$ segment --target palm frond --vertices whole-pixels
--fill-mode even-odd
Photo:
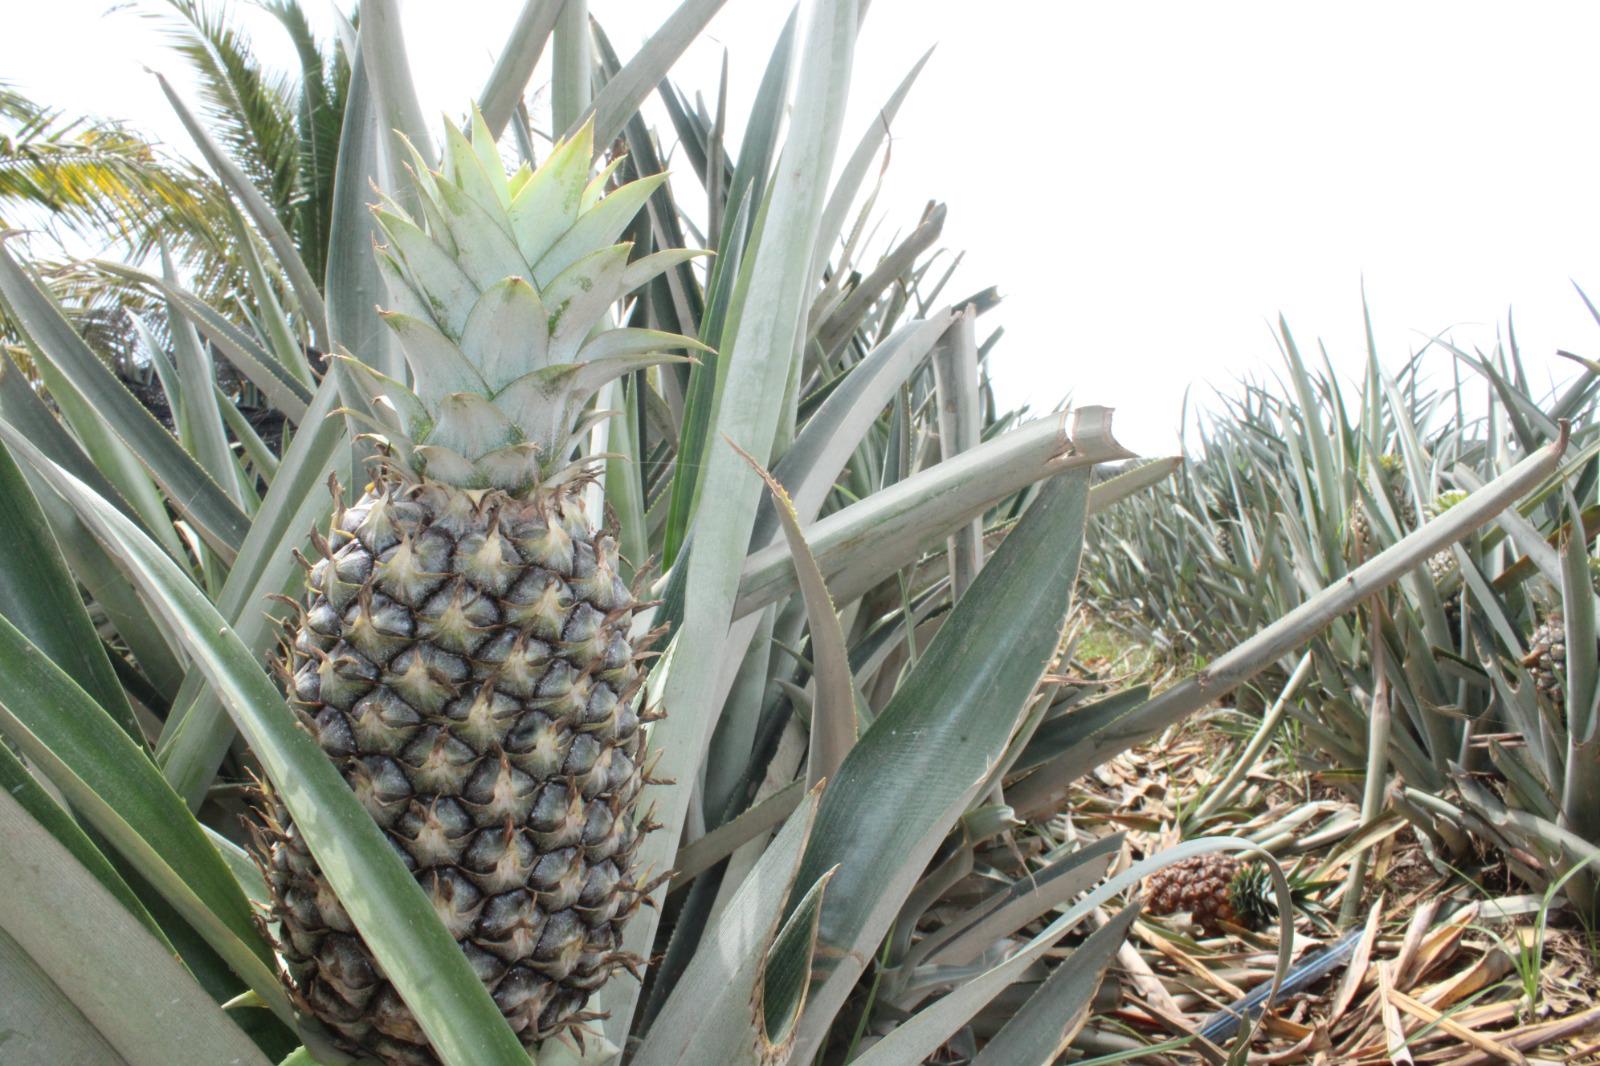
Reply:
[[[69,234],[107,250],[118,243],[129,260],[141,261],[163,243],[197,280],[202,296],[218,302],[237,298],[245,288],[232,232],[221,222],[227,210],[227,194],[210,176],[120,123],[97,117],[68,117],[0,83],[0,229],[33,229],[49,234],[59,246]],[[96,298],[98,305],[112,307],[127,301],[115,284]],[[90,289],[87,273],[80,291]]]
[[[333,181],[350,72],[347,58],[335,43],[325,51],[310,27],[302,6],[295,0],[268,0],[262,7],[279,20],[291,40],[300,64],[300,90],[295,113],[299,138],[298,187],[299,197],[292,228],[313,276],[321,276],[325,269],[333,199]]]
[[[212,131],[274,207],[279,217],[291,226],[300,195],[299,160],[299,134],[296,127],[294,93],[288,76],[266,70],[254,55],[248,35],[231,22],[224,13],[196,0],[167,0],[179,17],[163,19],[175,50],[188,61],[197,76],[203,105]]]
[[[157,224],[210,236],[206,213],[216,191],[208,187],[208,180],[191,166],[163,155],[154,145],[118,122],[84,117],[69,118],[0,83],[0,208],[37,213],[40,224],[98,236],[113,234],[139,250]],[[25,218],[0,214],[0,227],[20,226]]]

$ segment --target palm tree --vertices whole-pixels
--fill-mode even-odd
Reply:
[[[277,18],[292,42],[300,64],[297,72],[281,73],[266,69],[252,51],[252,40],[222,12],[195,0],[166,0],[176,14],[152,11],[166,24],[175,52],[186,60],[199,84],[203,112],[212,135],[242,168],[288,229],[313,277],[321,278],[325,270],[333,197],[332,183],[351,69],[341,47],[318,41],[298,0],[266,0],[260,5]]]
[[[61,251],[55,256],[34,256],[35,269],[75,326],[138,392],[158,395],[128,314],[131,310],[166,344],[165,321],[158,295],[126,276],[81,258],[84,243],[93,255],[116,248],[117,257],[135,265],[168,253],[205,303],[244,325],[259,320],[261,292],[254,279],[282,289],[275,256],[261,253],[260,237],[239,213],[223,186],[207,171],[116,120],[64,114],[0,83],[0,231],[34,229],[51,234]],[[270,0],[263,4],[287,32],[299,59],[299,70],[284,74],[266,68],[255,55],[250,38],[223,13],[194,0],[170,0],[144,13],[162,20],[176,54],[185,60],[199,86],[202,116],[210,136],[228,151],[291,235],[301,258],[319,283],[325,270],[331,218],[332,183],[350,71],[343,49],[317,40],[297,0]],[[26,371],[30,362],[0,306],[0,343]],[[231,368],[219,364],[220,378],[231,379]],[[252,265],[267,275],[252,279]]]
[[[122,123],[99,118],[71,117],[32,100],[9,84],[0,84],[0,228],[17,228],[37,214],[54,230],[67,229],[80,236],[125,238],[136,253],[146,252],[156,233],[200,236],[215,245],[216,235],[206,228],[210,215],[221,203],[221,189],[197,168],[160,149]]]
[[[251,300],[239,243],[246,235],[223,188],[209,173],[118,121],[88,116],[70,116],[32,100],[13,87],[0,83],[0,230],[34,227],[104,245],[119,242],[130,261],[142,261],[162,245],[197,280],[196,290],[216,307]],[[314,278],[325,271],[332,200],[332,180],[350,73],[342,48],[317,40],[297,0],[268,0],[262,6],[279,20],[299,56],[299,69],[291,74],[269,70],[254,54],[250,38],[221,11],[194,0],[167,0],[168,10],[152,8],[145,14],[163,21],[177,55],[186,61],[199,86],[202,113],[211,136],[228,151],[288,230]]]
[[[69,238],[99,246],[122,245],[130,258],[144,258],[163,240],[186,261],[226,259],[225,233],[209,221],[227,204],[223,189],[197,168],[161,149],[121,123],[98,118],[70,117],[36,102],[9,85],[0,85],[0,231],[43,230],[63,246]],[[135,288],[68,258],[40,261],[38,271],[81,332],[116,363],[124,366],[131,356],[132,338],[122,308],[140,309],[149,299]],[[0,343],[12,349],[13,334],[0,308]],[[26,352],[14,352],[26,368]]]

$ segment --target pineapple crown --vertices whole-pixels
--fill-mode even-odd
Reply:
[[[1433,501],[1429,508],[1429,512],[1435,517],[1444,513],[1468,498],[1469,493],[1462,490],[1448,490],[1439,494]]]
[[[443,168],[431,171],[413,149],[412,173],[421,219],[385,197],[373,210],[387,243],[375,249],[392,305],[378,313],[397,338],[412,380],[410,387],[348,356],[339,357],[370,410],[355,413],[391,451],[391,459],[404,473],[461,487],[519,492],[572,480],[587,464],[572,461],[577,442],[588,429],[616,412],[587,410],[596,391],[623,374],[661,363],[689,361],[675,350],[710,350],[695,340],[661,331],[610,326],[607,315],[618,301],[660,273],[703,252],[672,248],[630,261],[631,243],[617,240],[666,175],[647,176],[604,193],[621,158],[592,175],[593,129],[588,123],[570,139],[557,143],[543,164],[507,175],[493,135],[475,110],[469,139],[447,122]]]
[[[1230,902],[1240,919],[1240,924],[1249,929],[1263,929],[1277,914],[1270,873],[1265,863],[1251,862],[1245,864],[1231,880],[1228,887]]]

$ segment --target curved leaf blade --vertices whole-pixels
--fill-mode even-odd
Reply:
[[[170,696],[181,685],[183,669],[173,648],[168,645],[160,626],[154,623],[133,589],[116,569],[100,544],[30,463],[22,470],[70,568],[100,606],[129,647],[143,672],[163,695]],[[0,415],[39,448],[39,452],[69,471],[135,522],[137,516],[44,406],[39,397],[9,363],[0,366]]]
[[[269,1061],[170,954],[168,950],[7,791],[0,790],[0,824],[5,847],[0,847],[0,926],[81,1012],[130,1066],[163,1066],[197,1059],[240,1066],[270,1066]]]
[[[1058,962],[1053,972],[1003,1028],[986,1044],[973,1066],[1008,1066],[1015,1063],[1056,1061],[1082,1028],[1105,973],[1141,908],[1137,902],[1124,907],[1117,915],[1094,932],[1065,959]]]
[[[249,529],[249,518],[164,427],[116,380],[0,241],[0,292],[36,345],[38,351],[68,377],[109,428],[129,448],[203,537],[230,562]]]
[[[294,722],[274,684],[213,606],[136,527],[53,465],[48,476],[115,556],[125,564],[153,606],[174,629],[267,772],[352,921],[444,1060],[493,1066],[527,1066],[527,1053],[439,918],[420,886],[314,740]]]
[[[795,565],[811,638],[816,694],[812,703],[809,756],[807,762],[807,785],[814,787],[836,772],[857,739],[856,699],[846,640],[822,574],[808,546],[793,503],[783,486],[745,451],[730,441],[730,445],[748,462],[767,485]]]
[[[353,58],[335,173],[330,237],[325,280],[331,341],[369,366],[404,381],[404,365],[391,332],[380,321],[375,309],[387,300],[387,290],[374,254],[374,244],[381,235],[367,204],[373,187],[394,191],[393,162],[390,140],[382,135],[384,128],[381,106],[369,74],[365,43],[368,34],[362,34]],[[359,396],[345,396],[345,403],[357,411],[365,407]],[[417,150],[427,151],[426,143]]]
[[[764,463],[770,459],[774,429],[779,423],[806,303],[811,252],[816,239],[824,184],[830,174],[850,78],[858,16],[855,0],[822,0],[811,9],[809,29],[801,54],[789,136],[765,206],[760,238],[749,268],[746,300],[761,313],[743,316],[718,362],[722,388],[712,441],[726,435]],[[704,693],[716,687],[721,644],[732,618],[742,558],[749,543],[761,490],[731,448],[711,447],[700,490],[718,506],[700,509],[695,519],[693,551],[677,564],[688,566],[684,613],[672,666],[666,673],[664,700],[680,712],[656,725],[650,741],[661,749],[661,773],[689,781],[714,725],[718,708],[705,706]],[[664,800],[660,814],[665,830],[646,839],[639,858],[644,865],[668,869],[688,811],[688,789],[677,789]],[[637,990],[620,985],[605,1029],[617,1043],[632,1022]],[[649,955],[658,912],[646,909],[628,926],[624,948]]]
[[[33,777],[5,744],[0,744],[0,789],[14,797],[23,809],[45,829],[155,937],[166,944],[166,938],[159,926],[122,877],[72,818]]]
[[[648,37],[638,53],[610,79],[594,102],[567,131],[566,136],[571,136],[587,117],[593,116],[595,124],[595,143],[600,146],[611,144],[651,91],[662,81],[686,48],[694,41],[727,0],[684,0],[674,12]]]
[[[7,1053],[26,1063],[94,1063],[106,1066],[126,1066],[126,1062],[17,942],[0,928],[0,987],[5,987],[6,995],[0,998],[0,1032],[7,1033]]]
[[[345,478],[350,456],[345,420],[335,414],[339,385],[332,374],[323,380],[309,410],[306,426],[294,437],[215,604],[233,626],[236,634],[260,659],[270,650],[276,631],[276,613],[265,608],[270,594],[291,594],[300,572],[292,551],[305,545],[314,526],[325,527],[333,502],[323,488],[336,471]],[[167,780],[196,809],[234,736],[234,727],[199,670],[191,670],[177,695],[157,746],[157,758]]]
[[[802,1025],[801,1056],[812,1053],[944,836],[969,803],[1004,750],[1034,688],[1057,651],[1077,575],[1088,502],[1088,470],[1079,469],[1050,480],[951,613],[910,675],[849,755],[821,801],[816,831],[799,876],[809,880],[834,867],[839,869],[821,917],[818,969],[822,980]]]
[[[0,730],[55,784],[79,812],[188,920],[214,950],[287,1021],[293,1012],[277,981],[271,949],[261,937],[244,892],[179,798],[169,789],[150,760],[70,678],[46,659],[14,626],[0,618],[0,671],[11,680],[0,695]]]
[[[565,0],[527,0],[478,98],[478,106],[487,127],[496,138],[503,133],[532,75]]]
[[[912,1016],[885,1039],[854,1061],[853,1066],[911,1066],[926,1059],[951,1035],[1009,985],[1020,979],[1027,968],[1084,919],[1089,913],[1159,869],[1190,856],[1223,851],[1241,851],[1260,857],[1267,865],[1286,935],[1279,936],[1279,949],[1268,998],[1274,995],[1289,972],[1294,949],[1291,892],[1283,870],[1267,851],[1240,837],[1219,836],[1184,842],[1138,862],[1108,880],[1074,904],[1013,954]]]
[[[767,954],[782,937],[781,921],[815,817],[819,790],[813,789],[787,821],[729,902],[717,926],[686,968],[633,1060],[635,1066],[663,1066],[708,1062],[754,1066],[774,1059],[758,1055],[758,1047],[770,1048],[768,1019],[755,1013],[763,998],[756,989],[767,977]],[[827,880],[826,873],[809,887],[807,895],[794,909],[801,915],[810,901],[815,922],[815,897]],[[805,967],[809,972],[809,953],[806,949]]]
[[[247,333],[189,290],[178,284],[170,276],[162,277],[130,266],[98,259],[96,265],[110,273],[153,288],[165,298],[175,338],[177,333],[176,323],[183,322],[202,333],[231,364],[265,396],[268,401],[292,423],[298,425],[304,418],[311,390],[278,359],[264,349]]]
[[[0,613],[95,699],[134,742],[144,747],[145,741],[123,688],[117,679],[44,514],[21,471],[6,448],[0,444]]]
[[[313,334],[327,343],[327,312],[321,295],[291,237],[265,198],[255,187],[239,166],[222,151],[171,86],[164,76],[156,74],[160,87],[209,166],[219,179],[240,202],[277,257],[302,312],[310,323]]]
[[[997,501],[1051,475],[1129,456],[1099,421],[1109,415],[1105,408],[1085,407],[1076,410],[1076,427],[1069,437],[1058,415],[1037,419],[879,491],[868,498],[823,517],[808,528],[808,541],[837,601],[848,602],[897,569],[915,561],[923,550]],[[740,617],[784,598],[795,590],[794,564],[785,544],[773,544],[745,558],[735,616]]]

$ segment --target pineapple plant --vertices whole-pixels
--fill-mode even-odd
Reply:
[[[1165,867],[1148,878],[1144,903],[1149,913],[1160,916],[1187,912],[1209,936],[1223,933],[1225,923],[1253,930],[1262,929],[1276,911],[1272,896],[1270,871],[1264,863],[1221,853],[1209,853],[1184,859]]]
[[[412,157],[415,192],[385,150],[398,127],[424,157],[436,146],[408,117],[406,72],[383,5],[362,5],[361,48],[401,67],[373,94],[366,64],[349,64],[352,97],[378,104],[339,140],[339,217],[358,218],[375,185],[382,194],[376,267],[365,226],[337,226],[324,281],[196,120],[188,127],[274,256],[253,304],[170,303],[163,335],[182,345],[195,327],[222,329],[278,399],[288,446],[277,453],[246,433],[230,396],[164,376],[218,449],[176,439],[113,383],[25,266],[0,243],[0,289],[37,356],[93,401],[55,415],[0,375],[0,440],[115,547],[129,585],[89,582],[120,641],[108,646],[129,678],[149,673],[165,723],[126,717],[123,758],[61,772],[42,742],[25,756],[73,789],[92,821],[196,926],[157,952],[171,980],[129,983],[154,1006],[119,1016],[173,1061],[280,1062],[302,1043],[317,1059],[516,1066],[539,1041],[578,1036],[641,1061],[809,1062],[831,1034],[893,907],[963,812],[929,800],[922,758],[963,789],[993,771],[1011,742],[1068,611],[1092,465],[1127,457],[1101,417],[1039,419],[975,443],[961,464],[915,462],[892,480],[878,463],[831,465],[847,436],[874,449],[893,423],[807,406],[817,330],[841,331],[885,372],[834,379],[832,396],[870,415],[900,391],[933,388],[927,357],[960,316],[950,307],[910,316],[922,267],[875,288],[836,246],[865,170],[833,171],[858,8],[826,0],[807,11],[804,47],[784,38],[755,121],[776,132],[771,159],[739,159],[740,182],[706,172],[723,272],[689,270],[673,191],[654,177],[606,193],[616,169],[592,176],[589,132],[553,150],[543,167],[504,177],[490,130],[515,120],[532,155],[527,117],[507,117],[527,75],[499,66],[470,140],[450,131],[441,174]],[[783,469],[805,524],[833,510],[871,534],[829,564],[865,559],[869,583],[891,581],[984,507],[1017,518],[953,608],[946,644],[907,674],[891,662],[877,734],[840,731],[852,773],[814,770],[808,752],[772,780],[828,776],[724,884],[739,890],[709,919],[657,907],[678,849],[710,828],[689,815],[691,786],[723,763],[761,783],[771,752],[727,748],[717,720],[743,716],[746,694],[715,695],[717,673],[746,654],[734,635],[763,611],[739,601],[761,484],[729,442]],[[604,501],[636,560],[658,552],[682,587],[678,644],[654,673],[674,714],[645,728],[636,598],[601,520],[600,492],[574,448],[615,395],[630,417],[609,426]],[[664,79],[675,54],[645,53],[625,78],[598,29],[572,6],[549,34],[567,60],[552,91],[558,114],[583,114],[592,58],[612,88],[677,97]],[[118,676],[106,666],[72,708],[19,688],[5,703],[35,723],[117,730]],[[16,812],[11,766],[0,757],[0,876],[44,867],[16,846],[25,825],[70,827],[72,815],[47,795],[23,792],[38,813]],[[107,653],[99,642],[0,628],[0,663],[33,677]],[[653,173],[659,141],[615,91],[595,100],[596,142],[627,141],[626,177]],[[235,830],[231,800],[252,770],[265,780],[254,873],[241,850],[204,830]],[[30,938],[36,961],[79,971],[122,934]],[[376,301],[410,371],[386,376],[339,353],[341,343],[365,356]],[[157,480],[124,463],[75,463],[88,483],[62,475],[63,428],[118,459],[134,441]],[[652,797],[666,830],[650,836],[638,800],[656,752],[681,786]],[[624,974],[670,944],[689,968],[662,967],[649,1006]],[[892,482],[914,506],[897,545],[885,543],[878,492]],[[95,1061],[32,1026],[17,1037],[30,1061]],[[267,596],[285,591],[294,599],[275,686]],[[678,332],[714,341],[717,361],[636,373],[691,345]],[[47,528],[0,564],[31,572],[55,541]],[[618,297],[675,264],[627,308],[629,330],[604,321]],[[634,262],[617,240],[630,222],[661,251]],[[80,539],[68,542],[78,575],[111,571]],[[99,793],[160,813],[128,828]],[[331,508],[321,487],[331,470],[356,492]],[[70,576],[60,605],[35,619],[85,611]],[[126,278],[165,297],[166,279],[126,267]],[[780,656],[762,669],[780,688],[798,669]],[[375,462],[352,470],[352,422]],[[857,489],[847,506],[818,489],[842,478]],[[4,502],[33,499],[27,483],[0,479]],[[335,353],[331,368],[309,365],[301,341]],[[44,923],[5,915],[0,926],[31,937]],[[696,908],[709,881],[678,871]],[[875,588],[842,597],[881,614]],[[819,323],[810,311],[843,294],[851,298]],[[863,143],[865,160],[888,128],[875,120]],[[164,931],[134,903],[124,922]],[[120,483],[140,505],[106,510]],[[918,402],[910,429],[920,434],[935,407]],[[100,889],[61,880],[63,902]],[[811,836],[812,821],[864,828]],[[303,583],[292,573],[295,547],[310,557]],[[814,589],[777,591],[775,602],[817,597]],[[26,433],[49,420],[49,452]],[[937,741],[952,728],[964,737],[958,754]],[[94,844],[66,837],[92,863]]]
[[[390,202],[375,209],[387,246],[378,250],[393,309],[383,313],[415,378],[415,391],[346,356],[342,363],[367,400],[376,475],[357,501],[336,508],[329,537],[313,539],[320,558],[308,567],[305,598],[288,623],[282,667],[294,711],[395,846],[527,1047],[583,1024],[588,995],[632,959],[621,951],[621,929],[642,896],[634,859],[645,826],[636,809],[645,781],[641,662],[649,639],[630,634],[639,601],[621,577],[616,544],[584,504],[591,464],[574,456],[580,437],[600,414],[584,413],[600,385],[663,358],[666,348],[700,347],[678,335],[609,326],[609,308],[681,252],[629,262],[630,245],[615,240],[660,178],[645,178],[601,195],[615,164],[593,178],[591,127],[556,147],[540,168],[507,176],[480,116],[470,141],[455,133],[441,173],[414,166],[420,220]],[[293,994],[350,1050],[408,1066],[437,1063],[426,1037],[352,926],[277,794],[268,788],[259,849]]]
[[[681,269],[637,295],[628,323],[701,336],[721,353],[701,365],[637,372],[592,404],[594,389],[689,343],[607,323],[615,299],[686,254],[671,187],[655,185],[645,232],[662,253],[633,263],[618,239],[656,178],[612,191],[573,139],[536,170],[505,177],[485,124],[534,152],[517,62],[496,64],[471,140],[451,133],[441,174],[416,163],[416,197],[380,208],[388,326],[410,366],[409,386],[336,354],[328,374],[315,354],[344,344],[367,356],[370,249],[364,226],[332,225],[327,256],[305,259],[249,179],[180,107],[209,164],[273,258],[247,301],[166,300],[168,280],[125,268],[140,289],[162,293],[173,354],[195,329],[241,358],[283,413],[283,450],[256,438],[231,397],[177,373],[161,380],[207,434],[177,440],[116,386],[24,266],[0,242],[0,290],[33,356],[84,402],[52,412],[0,374],[0,436],[27,476],[0,471],[0,498],[33,514],[0,561],[6,577],[60,571],[54,595],[0,628],[1,732],[28,762],[0,754],[0,877],[9,885],[48,871],[55,910],[12,906],[0,926],[29,956],[0,958],[0,980],[113,970],[138,943],[166,970],[117,989],[142,1008],[99,1012],[96,1024],[137,1031],[149,1061],[266,1063],[324,1057],[328,1035],[364,1061],[524,1066],[534,1043],[599,1029],[598,1056],[645,1062],[806,1063],[843,1046],[870,960],[887,947],[896,1003],[872,1024],[877,1058],[921,1062],[966,1026],[1029,1042],[1032,1018],[1076,1016],[1092,991],[1038,987],[1020,1013],[997,982],[957,977],[973,1011],[927,998],[952,972],[949,959],[936,853],[976,847],[974,798],[1027,753],[1029,709],[1068,612],[1087,513],[1151,483],[1143,476],[1089,494],[1088,468],[1125,457],[1094,408],[1011,426],[985,401],[959,464],[892,443],[926,438],[941,389],[927,356],[976,356],[976,338],[918,288],[925,262],[874,289],[842,214],[861,191],[893,100],[842,169],[834,167],[860,4],[820,0],[777,49],[736,165],[716,125],[665,79],[677,51],[649,48],[623,67],[580,5],[567,5],[555,28],[555,114],[576,118],[594,101],[598,142],[623,136],[642,175],[659,142],[634,109],[655,88],[698,142],[719,268]],[[351,101],[330,187],[341,220],[359,217],[369,189],[408,189],[387,150],[397,126],[426,154],[391,3],[362,3],[360,64],[343,48]],[[631,557],[666,559],[665,617],[683,617],[670,661],[653,668],[673,715],[646,727],[638,660],[649,643],[577,444],[614,394],[627,410],[603,488]],[[856,720],[849,675],[868,639],[917,650],[898,581],[978,516],[1010,531],[966,556],[976,577],[935,588],[917,607],[949,612],[923,655],[866,668],[879,713]],[[1058,917],[1017,911],[973,939],[1037,973],[1081,915],[1133,884],[1126,871]],[[1005,796],[1018,812],[1049,803],[1078,776],[1085,738],[1061,737],[1052,721]],[[26,1061],[103,1061],[65,983],[49,1027],[0,1013]],[[692,870],[714,819],[793,803],[781,831]],[[267,779],[255,876],[219,810],[253,768]],[[794,492],[783,546],[753,538],[760,484],[729,442],[755,455]],[[817,679],[812,707],[773,707],[838,746],[767,745],[766,693],[805,687]],[[1127,737],[1167,726],[1220,694],[1181,684],[1135,711]],[[268,593],[294,592],[279,690],[263,669],[274,635],[262,614]],[[1275,623],[1237,664],[1239,681],[1277,663],[1306,634]],[[1071,949],[1073,981],[1107,965],[1127,925]],[[661,833],[645,836],[650,750],[682,787],[660,790]],[[1036,900],[1035,875],[1070,870],[1081,850],[1017,872],[999,891]],[[670,949],[647,1003],[618,971]],[[815,546],[827,583],[799,570],[819,517],[851,535]],[[124,862],[169,905],[152,916],[121,880]],[[331,469],[357,491],[330,516],[321,484]],[[343,404],[377,457],[356,472]],[[504,55],[528,55],[544,30],[523,19]],[[305,581],[293,586],[292,553],[316,524]],[[86,628],[85,591],[117,641],[103,644]],[[684,4],[663,43],[707,12]],[[693,800],[728,770],[719,808]],[[766,652],[811,643],[812,662]],[[30,783],[48,776],[71,807]],[[984,387],[968,364],[957,393]]]

